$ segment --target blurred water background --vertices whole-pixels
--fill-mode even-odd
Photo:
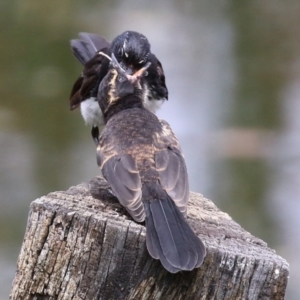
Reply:
[[[138,31],[146,35],[152,45],[152,50],[163,63],[170,97],[158,115],[169,122],[180,140],[187,161],[191,190],[201,193],[212,200],[251,233],[263,239],[290,263],[290,277],[286,299],[293,300],[300,299],[300,232],[300,25],[300,0],[267,0],[263,1],[217,0],[189,1],[165,0],[60,1],[56,0],[32,1],[1,0],[0,5],[0,256],[0,300],[8,298],[25,229],[30,201],[52,191],[65,190],[98,174],[95,157],[95,149],[89,130],[84,124],[78,112],[69,112],[68,97],[73,83],[81,71],[81,67],[70,51],[69,40],[76,37],[79,31],[96,32],[110,39],[128,29]]]

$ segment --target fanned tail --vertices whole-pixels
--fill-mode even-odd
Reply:
[[[144,202],[146,217],[146,240],[147,248],[151,256],[156,259],[160,259],[163,266],[171,273],[175,273],[181,270],[192,270],[200,266],[202,263],[206,254],[205,246],[199,238],[195,234],[188,224],[186,220],[171,198],[166,194],[166,199],[157,199]]]
[[[104,38],[98,35],[90,33],[81,32],[79,35],[80,39],[74,39],[70,41],[71,46],[73,53],[78,60],[84,65],[99,51],[110,46],[110,43]]]

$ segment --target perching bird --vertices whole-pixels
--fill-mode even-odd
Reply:
[[[86,123],[92,127],[92,136],[96,144],[98,143],[99,129],[97,127],[103,125],[102,114],[98,105],[97,96],[99,85],[103,78],[107,74],[109,67],[109,61],[100,54],[100,52],[110,55],[113,52],[122,67],[130,76],[149,62],[152,64],[143,75],[145,77],[143,99],[146,108],[155,113],[168,97],[168,91],[165,82],[165,77],[161,63],[151,51],[149,42],[145,36],[139,33],[132,31],[126,31],[115,38],[111,44],[104,38],[95,34],[87,33],[79,33],[79,39],[71,40],[71,47],[76,58],[84,65],[84,69],[80,76],[75,83],[71,92],[70,99],[70,109],[72,110],[80,106],[81,113]]]
[[[185,218],[187,213],[187,204],[189,197],[189,188],[187,171],[184,159],[178,141],[167,122],[159,119],[151,112],[145,108],[143,98],[144,91],[143,86],[144,75],[150,67],[150,61],[132,75],[127,74],[118,63],[114,55],[112,54],[111,68],[100,84],[99,93],[99,102],[104,118],[105,126],[99,138],[99,144],[97,148],[97,161],[104,176],[110,185],[113,192],[135,221],[140,222],[146,221],[146,244],[148,251],[153,258],[160,260],[165,269],[172,273],[184,270],[193,270],[201,265],[206,253],[203,243],[195,234],[188,224]]]

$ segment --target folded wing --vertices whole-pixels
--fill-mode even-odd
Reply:
[[[167,147],[169,148],[156,152],[155,157],[156,167],[159,174],[159,179],[161,184],[163,188],[174,202],[184,216],[186,216],[187,210],[187,205],[189,197],[189,189],[187,169],[185,163],[184,159],[179,149],[173,148]]]
[[[126,208],[135,221],[140,222],[144,221],[145,217],[144,207],[142,201],[142,189],[141,179],[139,173],[137,169],[136,163],[132,157],[128,153],[123,155],[117,155],[112,157],[105,162],[102,167],[102,171],[103,175],[107,180],[111,187],[113,192],[118,199],[121,204]]]

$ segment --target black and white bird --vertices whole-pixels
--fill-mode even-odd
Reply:
[[[206,254],[205,246],[190,227],[186,219],[189,194],[188,176],[185,161],[178,141],[168,123],[157,118],[157,116],[145,108],[143,83],[145,74],[151,66],[152,62],[148,62],[141,68],[131,75],[126,72],[117,61],[116,57],[112,54],[111,66],[106,76],[101,80],[98,97],[103,116],[105,126],[99,137],[99,144],[97,148],[97,161],[113,192],[135,221],[140,222],[146,221],[146,244],[149,254],[154,258],[160,260],[165,269],[172,273],[184,270],[193,270],[201,265]]]
[[[147,71],[143,74],[144,78],[143,83],[143,99],[145,107],[154,113],[160,108],[164,101],[168,99],[168,91],[166,86],[164,72],[161,63],[151,51],[149,42],[145,36],[137,32],[131,31],[126,31],[118,36],[110,43],[105,39],[98,35],[90,33],[79,33],[79,39],[71,40],[71,47],[73,52],[76,57],[84,66],[83,71],[73,86],[70,97],[70,109],[73,110],[80,106],[81,113],[86,123],[92,127],[92,136],[96,144],[98,143],[99,130],[98,127],[103,125],[103,120],[97,97],[99,86],[109,69],[109,61],[101,54],[111,55],[113,52],[121,66],[130,76],[149,62],[152,62]]]

